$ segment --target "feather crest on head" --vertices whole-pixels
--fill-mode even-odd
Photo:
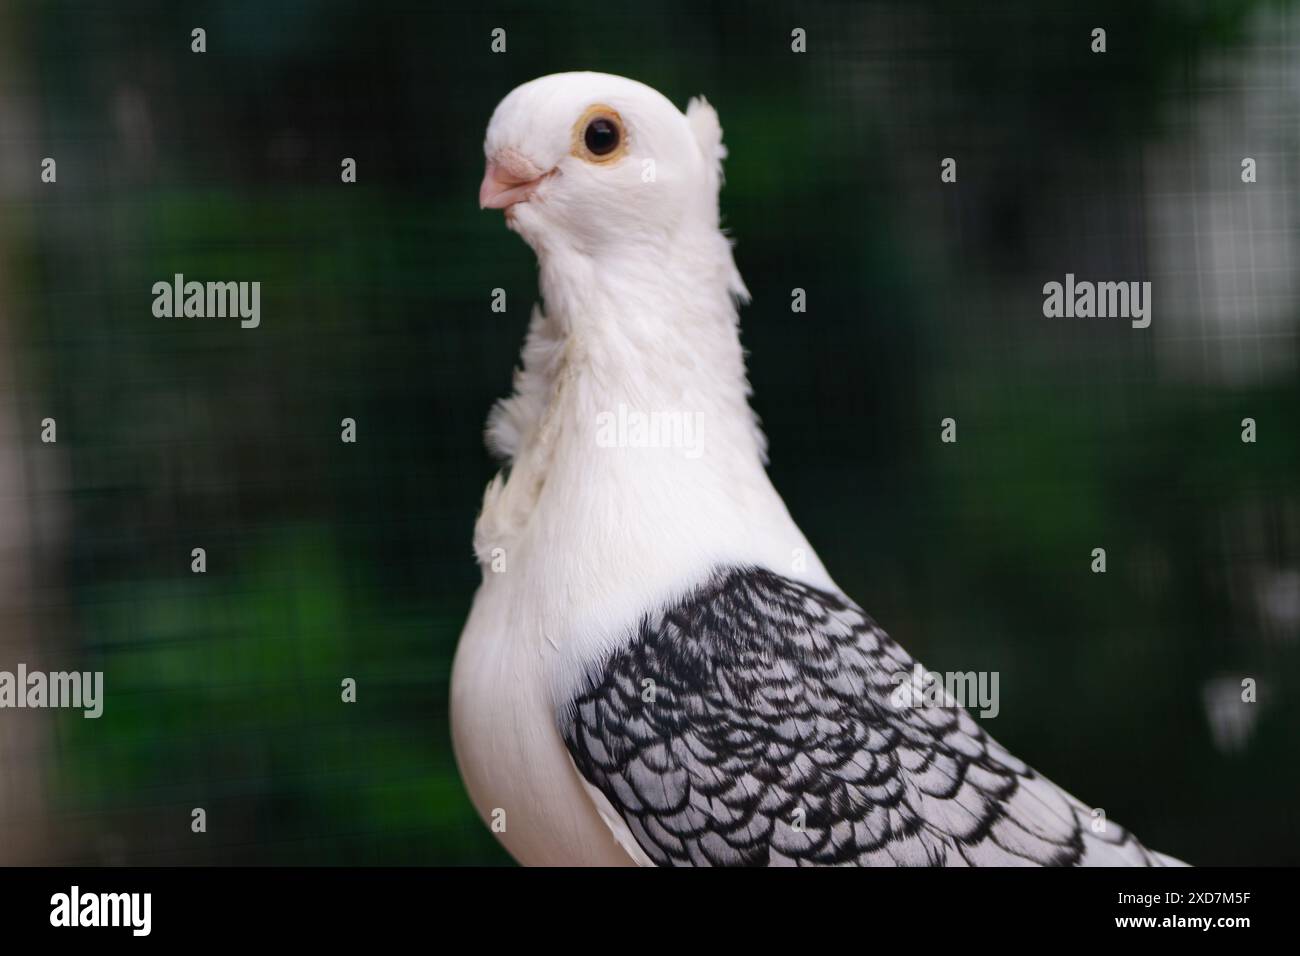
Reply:
[[[692,132],[706,161],[711,169],[715,185],[720,187],[723,177],[722,161],[727,157],[727,150],[723,142],[722,130],[717,112],[708,102],[703,95],[692,98],[689,102],[685,113]]]

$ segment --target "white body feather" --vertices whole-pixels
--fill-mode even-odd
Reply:
[[[556,714],[588,668],[629,638],[643,614],[685,593],[719,563],[757,563],[829,588],[833,585],[764,473],[762,437],[749,407],[734,297],[745,294],[726,239],[717,226],[716,197],[686,209],[669,236],[643,235],[640,242],[558,242],[529,202],[513,211],[514,226],[538,249],[546,314],[535,310],[514,394],[492,416],[488,444],[513,460],[508,479],[500,475],[488,486],[474,544],[485,575],[458,647],[453,674],[452,711],[456,751],[471,797],[487,821],[498,808],[506,812],[502,842],[521,863],[566,864],[631,862],[610,835],[622,822],[601,820],[592,790],[579,778],[557,729]],[[630,116],[642,113],[628,99],[646,99],[660,121],[666,105],[694,143],[691,169],[673,170],[667,158],[657,157],[658,176],[689,176],[715,197],[720,130],[710,107],[694,103],[689,121],[656,93],[630,81],[602,77],[594,93]],[[622,406],[635,411],[694,414],[701,427],[698,458],[687,448],[602,448],[597,441],[600,416]],[[571,81],[583,97],[594,95],[590,75],[575,74]],[[806,555],[802,576],[794,571],[796,552]],[[506,570],[491,571],[494,549]]]

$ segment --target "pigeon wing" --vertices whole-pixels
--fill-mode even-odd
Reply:
[[[899,706],[893,698],[902,674],[911,675],[914,661],[849,599],[757,568],[718,570],[703,587],[677,605],[643,620],[632,642],[603,663],[560,715],[561,730],[578,771],[606,800],[648,858],[657,865],[1164,865],[1178,862],[1149,851],[1113,821],[1095,828],[1089,809],[1022,763],[990,738],[960,706]]]

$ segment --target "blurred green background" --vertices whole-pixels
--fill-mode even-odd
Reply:
[[[536,288],[533,254],[476,202],[484,128],[494,106],[513,86],[544,73],[590,68],[642,79],[680,105],[701,92],[718,108],[731,152],[721,207],[754,299],[741,318],[775,483],[839,584],[931,669],[999,671],[1002,713],[984,725],[1013,752],[1159,849],[1199,864],[1300,863],[1300,641],[1300,385],[1294,257],[1300,241],[1300,11],[1285,3],[766,3],[62,2],[0,4],[0,665],[105,671],[105,714],[0,712],[0,862],[406,864],[509,862],[467,802],[450,749],[447,709],[449,663],[478,578],[469,540],[483,487],[495,470],[480,437],[490,403],[507,392]],[[1121,321],[1044,319],[1041,286],[1069,271],[1081,278],[1152,281],[1155,320],[1142,332]],[[260,280],[262,323],[154,318],[151,285],[180,272],[195,280]],[[958,183],[939,183],[940,158],[958,159]],[[959,443],[940,444],[939,420],[957,419]],[[1239,703],[1241,679],[1258,680],[1259,703]],[[39,182],[44,156],[57,158],[58,184]],[[340,183],[341,158],[357,159],[358,183]],[[339,442],[341,418],[358,421],[357,444]],[[191,548],[207,549],[207,574],[190,573]],[[1240,182],[1243,156],[1258,160],[1259,182]],[[807,290],[808,313],[790,313],[791,288]],[[191,808],[207,809],[208,833],[190,832]],[[58,444],[39,441],[44,417],[57,419]],[[343,677],[358,681],[357,703],[339,702]],[[1090,573],[1092,548],[1107,550],[1107,574]],[[190,53],[192,28],[207,30],[207,53]],[[1090,52],[1092,28],[1107,29],[1107,53]],[[1246,416],[1258,421],[1258,443],[1239,440]],[[793,28],[807,30],[807,54],[790,51]],[[490,52],[495,27],[507,30],[507,53]],[[507,290],[508,312],[489,309],[495,287]]]

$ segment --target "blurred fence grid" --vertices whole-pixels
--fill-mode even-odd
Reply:
[[[532,252],[475,203],[485,125],[497,101],[519,82],[562,69],[598,69],[644,80],[680,104],[702,92],[718,108],[731,152],[721,207],[754,299],[741,321],[776,484],[838,582],[931,669],[999,671],[1002,703],[988,730],[1042,772],[1161,849],[1198,864],[1299,863],[1300,599],[1300,283],[1300,24],[1294,3],[1059,3],[471,3],[11,1],[0,4],[0,669],[103,670],[108,700],[98,721],[74,711],[0,711],[0,863],[506,864],[464,793],[451,752],[446,703],[451,655],[478,578],[469,543],[481,492],[496,467],[482,447],[482,420],[508,387],[537,285]],[[1152,282],[1153,324],[1044,318],[1042,285],[1065,276]],[[262,324],[155,318],[150,287],[179,273],[198,280],[260,280]],[[959,420],[959,451],[938,441],[940,419]],[[1240,706],[1240,679],[1258,680],[1259,704]],[[958,158],[958,183],[939,183],[940,158]],[[790,288],[807,289],[808,313],[790,314]],[[357,158],[358,183],[340,183],[341,158]],[[1107,548],[1108,573],[1089,572],[1092,548]],[[57,158],[57,184],[40,182],[41,158]],[[508,53],[490,53],[492,28],[507,29]],[[190,52],[190,30],[206,28],[208,53]],[[342,418],[356,419],[358,443],[339,442]],[[342,678],[357,680],[357,704],[340,703]],[[1107,29],[1107,53],[1088,51],[1095,26]],[[808,53],[790,52],[792,28],[807,30]],[[208,833],[190,832],[193,808],[206,809]],[[1241,182],[1242,158],[1257,160],[1258,182]],[[189,571],[194,547],[206,549],[207,573]],[[1257,420],[1258,442],[1239,441],[1245,417]],[[496,287],[507,289],[508,312],[489,309]],[[45,418],[57,421],[57,444],[40,441]]]

